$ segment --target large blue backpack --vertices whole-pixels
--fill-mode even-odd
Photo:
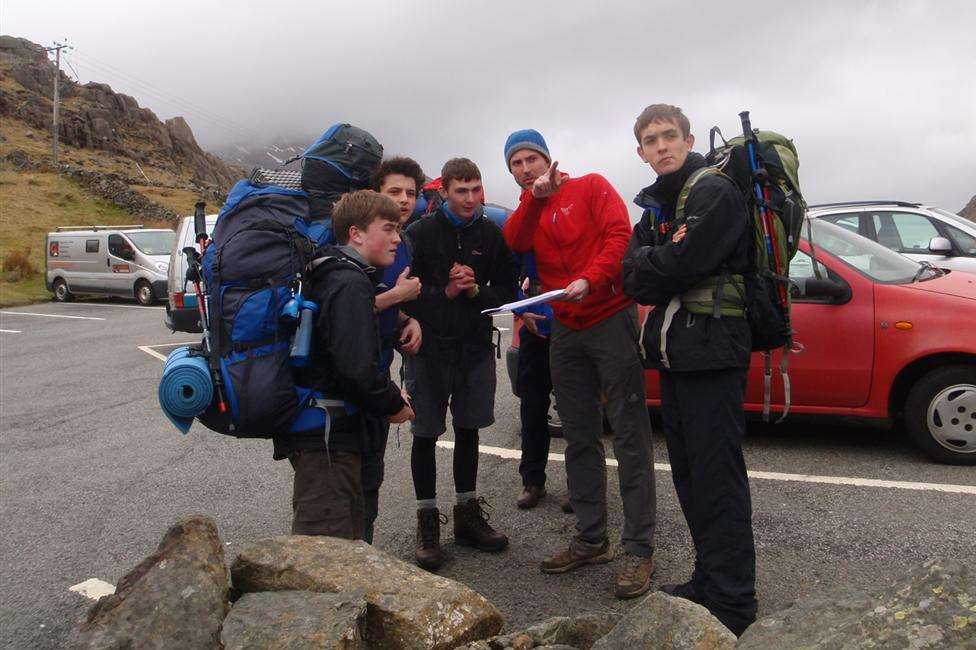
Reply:
[[[218,408],[218,397],[198,419],[211,430],[238,437],[266,438],[325,425],[325,414],[320,408],[309,408],[312,391],[296,385],[290,355],[290,343],[298,321],[282,317],[288,302],[301,293],[301,285],[316,247],[333,242],[332,224],[308,222],[307,194],[298,188],[299,172],[282,171],[271,174],[257,169],[249,178],[236,183],[221,211],[202,262],[210,313],[211,370],[221,381],[225,411]]]
[[[342,404],[296,384],[294,367],[300,365],[290,349],[303,305],[310,312],[318,307],[304,300],[302,288],[316,250],[335,241],[331,221],[331,206],[343,192],[367,185],[371,173],[382,160],[382,147],[371,134],[357,127],[342,123],[334,125],[295,159],[302,159],[302,171],[257,169],[233,187],[221,211],[202,261],[207,290],[211,353],[209,360],[212,375],[218,379],[213,403],[197,418],[211,430],[238,437],[267,438],[325,427],[328,435],[328,417],[324,407]],[[306,333],[311,334],[311,312],[308,320]],[[348,414],[352,405],[344,405]]]

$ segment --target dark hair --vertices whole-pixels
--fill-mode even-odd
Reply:
[[[450,182],[455,180],[463,182],[482,179],[481,173],[478,167],[470,160],[466,158],[454,158],[447,161],[444,165],[441,171],[441,177],[442,187],[446,192],[449,188]]]
[[[386,177],[392,174],[400,174],[415,181],[417,194],[419,195],[426,181],[426,177],[420,165],[411,158],[403,156],[398,156],[384,160],[373,174],[371,180],[371,186],[373,190],[379,192]]]
[[[335,205],[332,212],[333,227],[337,242],[341,244],[347,244],[349,240],[349,231],[352,226],[364,231],[377,219],[393,222],[398,224],[400,219],[399,209],[393,201],[388,197],[371,190],[361,190],[343,195]]]
[[[640,144],[640,133],[651,123],[657,121],[662,121],[674,123],[681,129],[683,137],[687,138],[690,134],[690,123],[687,117],[683,113],[680,107],[666,104],[655,104],[646,107],[637,118],[634,127],[634,135]]]

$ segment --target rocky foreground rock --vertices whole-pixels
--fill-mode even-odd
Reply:
[[[736,636],[703,607],[688,600],[672,597],[662,592],[654,592],[639,602],[612,630],[593,645],[593,650],[613,650],[621,648],[632,650],[654,650],[662,648],[705,650],[730,650],[736,646]]]
[[[761,619],[748,628],[739,641],[739,648],[754,650],[770,648],[804,648],[812,650],[839,648],[929,648],[976,649],[976,572],[972,565],[955,560],[930,560],[884,588],[873,590],[837,589],[813,595],[798,601],[791,607]]]
[[[161,648],[247,650],[322,648],[344,649],[579,650],[643,649],[710,650],[776,648],[836,649],[873,648],[946,648],[976,650],[976,572],[971,564],[954,560],[931,560],[892,583],[873,589],[837,589],[801,599],[787,609],[758,620],[739,640],[704,608],[694,603],[655,591],[636,602],[624,616],[610,611],[555,617],[521,630],[499,635],[504,620],[487,599],[460,583],[423,571],[362,543],[323,537],[283,536],[260,541],[241,551],[228,572],[215,524],[202,516],[182,520],[168,530],[156,551],[120,580],[116,593],[101,599],[92,607],[77,636],[76,646],[88,650]]]
[[[234,588],[242,592],[259,592],[293,590],[333,593],[357,591],[363,594],[368,605],[366,613],[366,638],[372,648],[446,649],[497,634],[504,623],[501,614],[484,597],[460,583],[434,575],[396,559],[363,542],[352,542],[327,537],[284,536],[260,541],[241,552],[231,568]]]
[[[236,602],[224,622],[221,637],[224,650],[280,650],[302,648],[334,648],[344,650],[358,650],[367,648],[365,628],[366,601],[361,593],[347,593],[333,594],[291,591],[246,594]]]
[[[121,579],[114,594],[103,597],[92,607],[82,627],[77,646],[88,649],[164,649],[178,647],[187,650],[218,648],[221,627],[228,610],[228,574],[221,542],[215,525],[211,520],[201,517],[190,517],[179,522],[168,530],[156,551]]]

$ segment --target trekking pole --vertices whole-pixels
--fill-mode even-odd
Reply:
[[[748,110],[739,113],[741,121],[753,179],[753,189],[759,210],[767,252],[772,260],[777,276],[782,278],[783,272],[782,262],[777,254],[779,247],[779,243],[776,239],[776,234],[773,219],[777,218],[769,209],[771,194],[768,182],[768,174],[758,153],[758,141],[752,128]],[[777,278],[777,293],[784,311],[788,306],[788,299],[784,283]]]
[[[205,202],[196,202],[194,217],[195,240],[199,248],[199,252],[190,247],[186,248],[183,252],[192,251],[192,256],[188,253],[188,259],[192,259],[192,268],[195,272],[195,288],[203,335],[203,347],[211,369],[211,373],[217,398],[218,411],[224,414],[227,410],[227,405],[224,397],[223,384],[220,371],[213,359],[213,349],[211,337],[209,295],[203,291],[202,284],[203,280],[201,262],[207,247],[208,236],[206,227]]]

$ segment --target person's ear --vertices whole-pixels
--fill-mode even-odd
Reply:
[[[448,198],[448,193],[445,187],[442,186],[442,187],[438,189],[438,192],[442,199],[445,200]]]
[[[348,236],[348,241],[350,244],[354,243],[358,244],[362,243],[363,233],[357,226],[353,225],[349,227]]]
[[[639,144],[636,149],[637,154],[638,156],[643,162],[648,163],[649,161],[647,160],[643,151],[643,147]]]
[[[695,139],[694,135],[689,133],[689,134],[686,139],[687,144],[689,149],[692,149],[694,145],[695,141]]]

